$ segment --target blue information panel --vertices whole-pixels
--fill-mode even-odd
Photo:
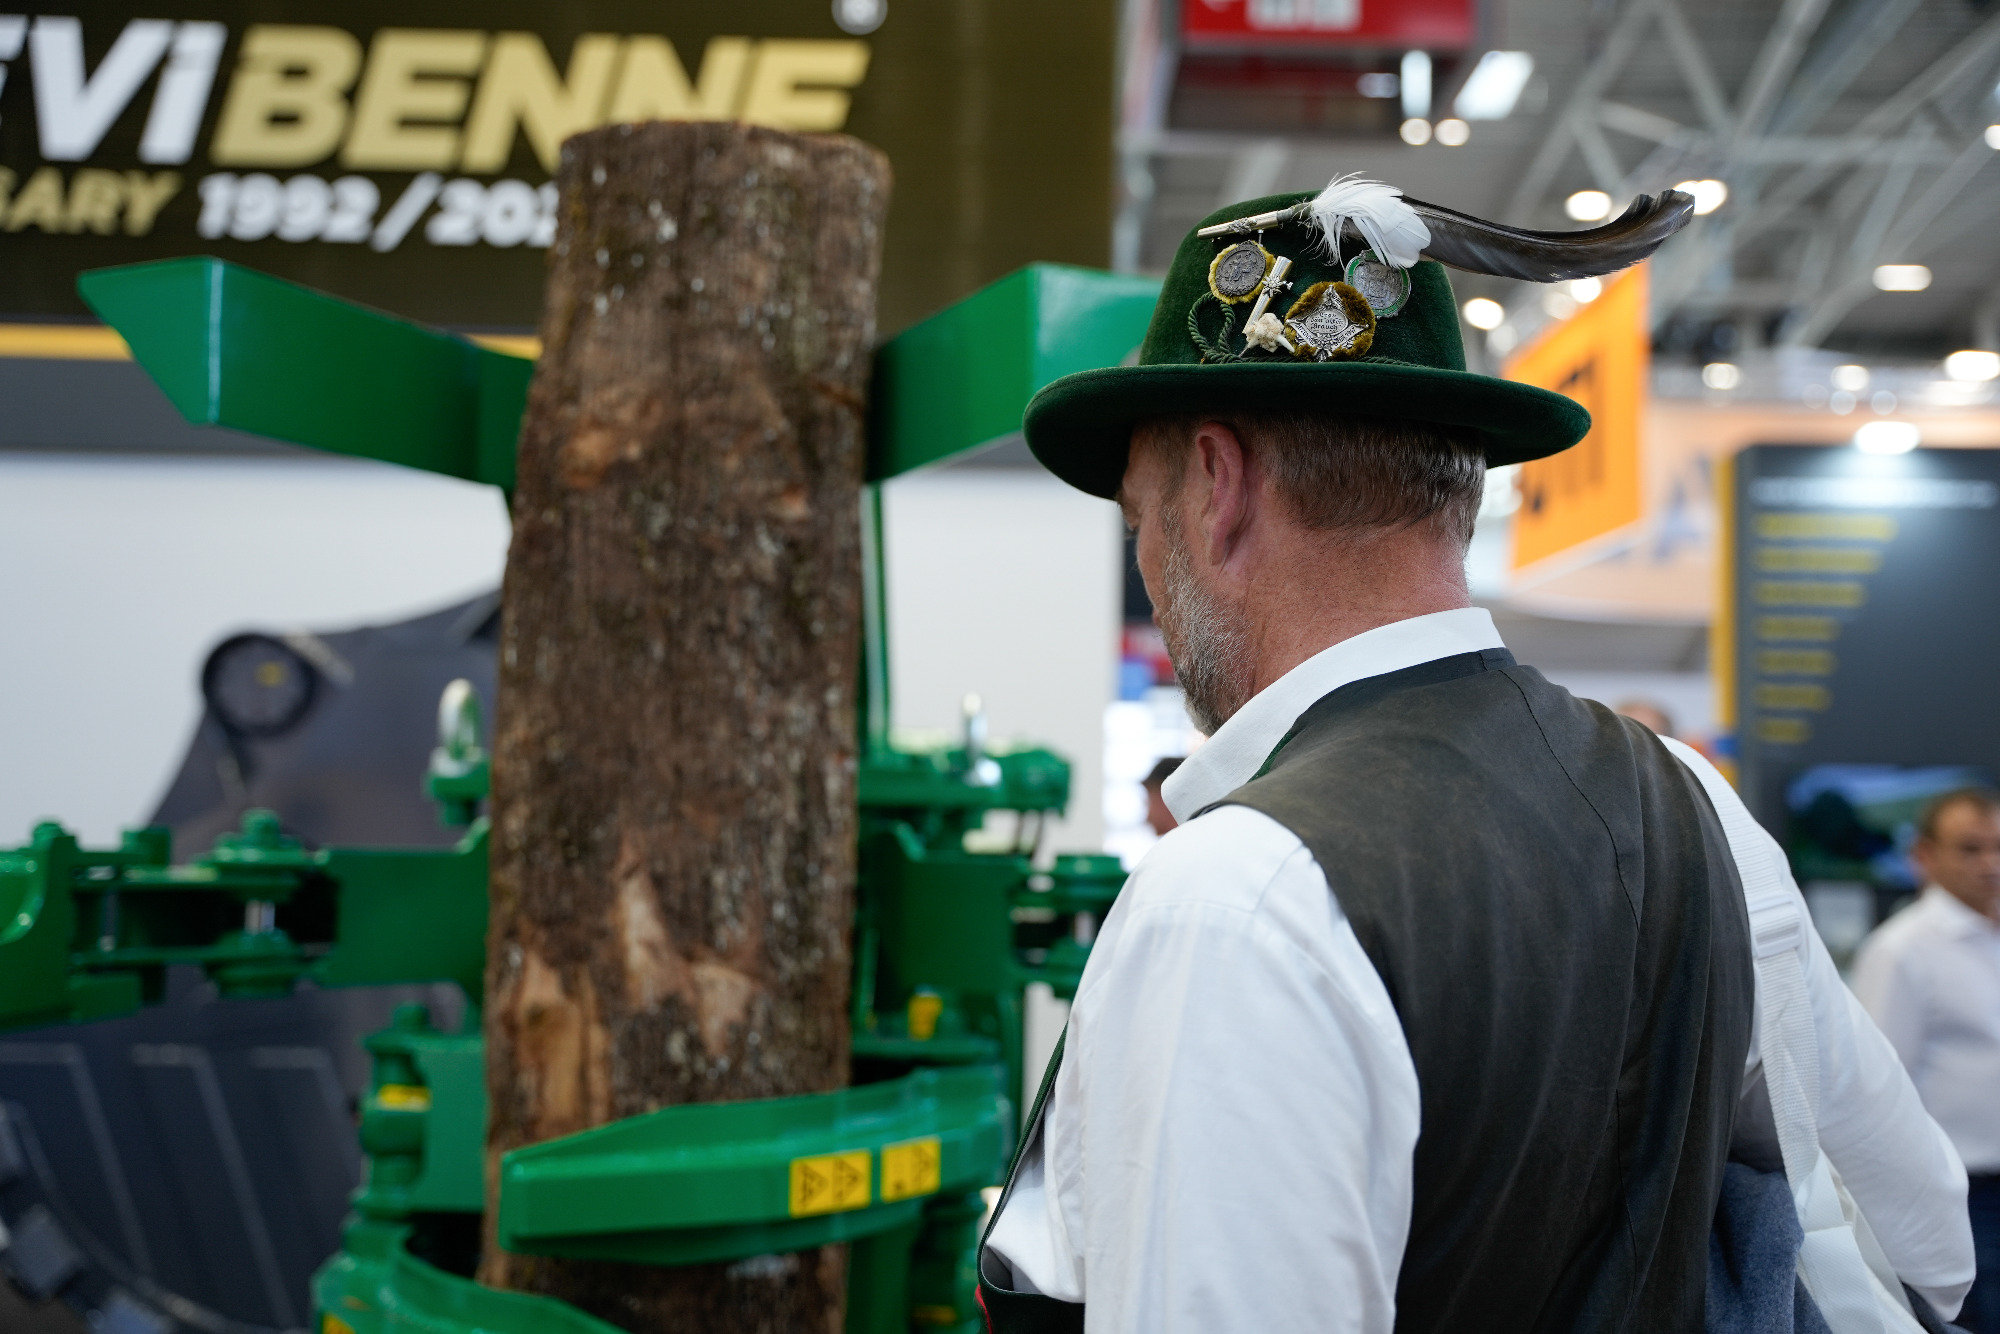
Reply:
[[[1885,457],[1846,447],[1756,446],[1738,456],[1734,473],[1732,646],[1741,792],[1755,814],[1785,842],[1801,879],[1859,880],[1889,894],[1909,887],[1902,855],[1914,814],[1931,795],[2000,773],[2000,472],[2000,449],[1925,449]]]

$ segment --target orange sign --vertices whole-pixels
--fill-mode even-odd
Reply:
[[[1592,415],[1592,427],[1581,443],[1558,455],[1522,464],[1518,479],[1521,503],[1513,518],[1513,568],[1516,572],[1575,550],[1637,522],[1641,516],[1640,426],[1649,369],[1647,270],[1642,264],[1613,279],[1596,299],[1550,330],[1503,368],[1504,377],[1560,392],[1580,402]]]

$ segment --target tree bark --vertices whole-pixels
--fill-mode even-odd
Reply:
[[[506,578],[494,757],[492,911],[487,978],[488,1236],[479,1277],[490,1285],[555,1295],[626,1329],[678,1334],[839,1334],[845,1248],[719,1265],[665,1269],[507,1255],[493,1241],[498,1163],[508,1149],[668,1105],[824,1091],[845,1084],[856,819],[856,706],[861,594],[859,512],[866,385],[889,169],[881,154],[854,140],[719,124],[654,123],[591,130],[564,145],[540,360],[523,426]]]

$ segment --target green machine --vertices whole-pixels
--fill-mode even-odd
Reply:
[[[976,1329],[974,1254],[985,1189],[997,1183],[1019,1131],[1024,989],[1036,981],[1073,996],[1091,932],[1124,879],[1115,857],[1062,856],[1040,869],[1028,835],[1069,800],[1068,764],[1044,750],[989,747],[974,713],[959,744],[901,750],[889,742],[880,491],[871,485],[863,516],[868,538],[860,855],[852,989],[853,1085],[827,1094],[673,1107],[514,1151],[502,1163],[497,1236],[514,1251],[674,1267],[848,1242],[850,1334]],[[286,836],[276,815],[257,810],[195,862],[173,865],[166,829],[129,830],[117,848],[88,849],[56,823],[38,825],[26,846],[0,853],[0,1028],[120,1016],[161,998],[170,966],[199,966],[224,998],[284,995],[303,980],[326,987],[451,981],[469,1000],[463,1032],[439,1032],[415,1004],[365,1041],[374,1074],[357,1118],[366,1167],[339,1249],[315,1275],[312,1297],[318,1334],[612,1331],[561,1302],[480,1287],[439,1238],[467,1235],[483,1210],[485,1095],[479,1016],[486,928],[488,770],[476,695],[461,682],[446,692],[427,788],[461,838],[449,849],[307,848]],[[190,258],[86,273],[79,288],[187,419],[509,488],[531,363],[214,259]],[[1037,265],[1015,273],[891,340],[877,355],[867,480],[872,484],[1013,434],[1028,397],[1059,374],[1114,363],[1138,343],[1156,295],[1152,281]],[[988,826],[1011,827],[1018,837],[996,851]]]

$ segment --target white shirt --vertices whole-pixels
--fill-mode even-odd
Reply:
[[[1044,1121],[990,1240],[1019,1289],[1086,1304],[1088,1334],[1210,1334],[1227,1330],[1305,1330],[1387,1334],[1410,1216],[1421,1100],[1413,1059],[1386,990],[1345,917],[1327,875],[1296,836],[1268,816],[1236,805],[1188,818],[1248,780],[1308,706],[1350,681],[1502,643],[1485,610],[1464,609],[1405,620],[1349,639],[1313,657],[1251,699],[1165,783],[1164,797],[1182,823],[1137,868],[1102,926],[1073,1003],[1066,1048]],[[1815,932],[1801,942],[1822,1056],[1822,1142],[1900,1275],[1947,1313],[1954,1312],[1974,1273],[1962,1169],[1887,1044],[1842,984]],[[1740,1135],[1747,1153],[1778,1161],[1766,1106],[1760,1143],[1761,1067],[1752,1045]],[[1669,742],[1719,802],[1737,800],[1717,773],[1690,749]]]
[[[1915,901],[1872,933],[1857,956],[1854,973],[1857,994],[1901,1057],[1927,1108],[1953,1141],[1970,1172],[2000,1173],[2000,927],[1940,887],[1932,885]]]

